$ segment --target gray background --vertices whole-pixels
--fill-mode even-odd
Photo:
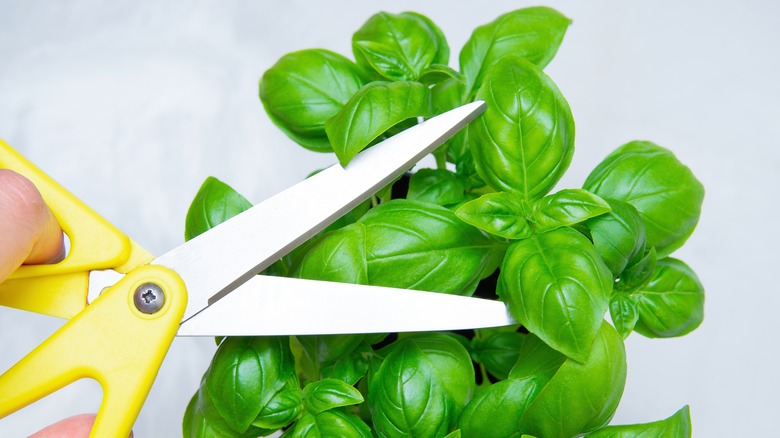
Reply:
[[[451,65],[473,28],[513,9],[536,4],[523,1],[386,1],[146,2],[66,1],[0,1],[0,135],[88,204],[157,255],[182,242],[185,212],[204,177],[216,175],[256,203],[303,178],[310,171],[335,161],[332,156],[311,153],[295,145],[270,124],[256,95],[259,75],[286,52],[322,46],[350,56],[350,36],[373,12],[414,10],[426,14],[444,30],[453,51]],[[577,123],[577,149],[572,166],[559,187],[576,187],[609,151],[631,139],[648,139],[670,148],[695,172],[707,189],[701,222],[686,246],[676,254],[698,272],[707,290],[705,323],[694,333],[681,339],[649,340],[634,334],[627,341],[629,377],[614,423],[644,422],[667,417],[685,404],[690,404],[696,436],[766,436],[776,433],[778,377],[775,315],[778,308],[776,233],[780,116],[778,3],[768,1],[552,1],[548,3],[574,20],[555,60],[546,69],[569,100]],[[180,339],[175,342],[135,427],[137,437],[179,436],[182,413],[215,348],[208,339]],[[19,437],[67,415],[98,409],[101,393],[98,384],[80,382],[0,422],[0,436]],[[53,319],[5,309],[0,311],[0,368],[7,369],[62,323]]]

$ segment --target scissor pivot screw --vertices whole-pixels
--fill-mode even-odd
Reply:
[[[137,309],[142,312],[147,314],[151,314],[155,313],[161,309],[165,302],[165,296],[161,287],[153,283],[144,283],[135,290],[134,297],[134,303]]]

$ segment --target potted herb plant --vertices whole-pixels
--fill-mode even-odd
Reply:
[[[472,332],[223,338],[183,419],[185,437],[257,437],[283,430],[283,436],[574,437],[691,436],[691,423],[687,405],[666,419],[644,424],[608,426],[622,395],[627,372],[624,341],[632,332],[652,338],[683,336],[703,321],[703,286],[689,266],[670,255],[684,244],[698,223],[705,189],[670,150],[649,141],[631,141],[617,148],[592,171],[580,188],[553,190],[572,160],[576,130],[569,104],[544,69],[560,45],[571,21],[553,8],[535,7],[511,11],[476,29],[459,54],[459,70],[450,67],[450,49],[442,31],[428,17],[412,12],[372,15],[352,37],[353,59],[321,48],[288,53],[261,76],[259,96],[271,120],[295,142],[312,151],[333,153],[344,165],[361,150],[420,121],[473,100],[485,100],[487,111],[435,152],[436,168],[416,170],[404,181],[391,185],[269,268],[264,274],[415,289],[462,295],[482,294],[502,300],[520,325]],[[222,181],[209,177],[196,195],[186,221],[186,238],[192,238],[252,205]]]

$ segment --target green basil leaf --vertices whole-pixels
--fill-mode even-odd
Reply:
[[[341,55],[322,49],[310,49],[287,54],[263,74],[259,87],[259,95],[263,105],[271,120],[294,141],[311,150],[321,152],[328,152],[332,151],[325,129],[325,122],[339,112],[350,98],[364,85],[357,65]]]
[[[249,427],[245,433],[239,433],[230,427],[217,411],[209,396],[207,386],[202,382],[198,391],[196,392],[186,408],[182,424],[183,428],[183,438],[253,438],[260,435],[261,430],[254,427]]]
[[[368,199],[351,210],[332,223],[323,230],[323,234],[327,232],[343,228],[358,221],[371,207],[371,200]]]
[[[464,104],[464,100],[463,96],[465,84],[462,78],[447,78],[435,84],[431,89],[431,98],[433,113],[440,114],[451,110]],[[460,131],[467,129],[468,125]]]
[[[276,393],[262,409],[252,424],[265,430],[277,430],[286,427],[296,420],[303,410],[303,392],[296,374],[293,374],[282,389]]]
[[[690,438],[692,434],[691,422],[689,408],[687,404],[673,415],[665,419],[649,423],[641,424],[609,426],[597,430],[587,435],[586,438],[653,438],[657,437],[676,438]]]
[[[368,399],[375,430],[381,436],[443,436],[452,430],[459,414],[472,394],[475,386],[473,365],[467,350],[455,338],[434,333],[412,335],[399,340],[389,346],[386,356],[369,381]]]
[[[479,175],[496,191],[507,191],[517,193],[528,202],[532,202],[548,193],[561,177],[570,164],[574,149],[574,123],[568,103],[552,80],[538,67],[520,57],[512,56],[504,58],[492,66],[485,75],[485,79],[477,94],[477,98],[486,101],[487,108],[483,115],[470,124],[468,131],[470,145],[479,145],[471,148]]]
[[[534,387],[528,381],[520,379],[509,379],[500,381],[492,385],[486,390],[477,394],[464,409],[459,420],[458,425],[464,436],[469,437],[494,438],[520,438],[523,432],[518,429],[521,417],[527,406],[533,398]]]
[[[449,80],[455,80],[464,84],[465,86],[465,79],[462,74],[445,64],[432,64],[424,69],[419,78],[418,81],[429,86],[437,85]]]
[[[642,258],[629,265],[620,275],[614,289],[628,291],[632,291],[644,287],[650,280],[654,272],[657,261],[657,255],[655,249],[651,248]]]
[[[533,383],[532,399],[536,397],[541,390],[546,386],[555,375],[563,364],[567,361],[567,357],[559,352],[551,348],[538,337],[531,334],[526,335],[517,361],[511,369],[508,377],[511,379],[526,380]]]
[[[571,21],[556,10],[546,7],[532,7],[513,11],[502,15],[492,22],[476,28],[460,53],[460,63],[461,71],[467,78],[469,94],[480,87],[488,69],[494,64],[509,55],[520,56],[542,68],[548,64],[554,56]]]
[[[444,33],[439,26],[436,25],[431,19],[426,16],[416,12],[405,12],[400,15],[407,15],[416,18],[426,25],[433,36],[433,41],[436,48],[436,54],[431,65],[449,65],[450,55],[450,49]]]
[[[324,379],[307,384],[302,391],[308,412],[315,414],[343,406],[347,406],[361,403],[364,401],[363,397],[355,387],[339,379]]]
[[[457,174],[466,184],[469,189],[480,189],[486,186],[486,183],[478,174],[475,161],[469,145],[468,126],[467,126],[450,139],[449,143],[444,143],[448,145],[447,154],[447,160],[455,164]]]
[[[574,359],[582,362],[588,357],[593,341],[600,329],[602,320],[607,309],[613,281],[608,269],[600,259],[593,246],[583,235],[567,226],[539,235],[515,242],[509,247],[502,265],[498,283],[498,294],[507,305],[512,315],[525,327],[553,348]]]
[[[335,361],[326,363],[321,366],[321,374],[323,378],[331,378],[343,380],[351,385],[357,384],[360,379],[367,373],[369,365],[369,358],[373,351],[369,340],[366,339],[349,353],[340,355]]]
[[[463,182],[456,174],[445,169],[420,169],[410,177],[407,199],[430,203],[443,206],[457,204],[463,202],[467,199],[465,192],[466,188]]]
[[[444,438],[461,438],[462,435],[460,430],[458,429],[456,430],[455,430],[446,435]]]
[[[622,292],[616,292],[611,296],[609,308],[612,321],[616,330],[622,339],[626,339],[634,329],[639,318],[636,299],[630,294]]]
[[[704,289],[700,281],[691,268],[681,261],[673,258],[665,258],[657,262],[655,270],[651,279],[647,285],[634,293],[637,298],[637,306],[639,314],[639,319],[634,330],[647,337],[675,337],[684,335],[692,331],[700,325],[703,319]]]
[[[322,335],[296,336],[293,338],[300,347],[301,354],[299,357],[299,362],[305,375],[308,379],[313,381],[318,380],[324,377],[323,369],[328,366],[336,364],[339,361],[351,355],[353,351],[359,348],[365,337],[362,333],[354,335]],[[340,376],[334,374],[326,377],[334,377],[338,378]]]
[[[483,365],[487,370],[491,374],[499,379],[506,379],[510,371],[517,361],[526,336],[517,332],[497,332],[483,339],[476,337],[471,340],[470,348],[470,352],[474,361]]]
[[[217,349],[205,378],[205,383],[215,408],[231,428],[239,432],[245,432],[258,415],[260,411],[283,386],[295,371],[295,363],[289,345],[289,337],[234,337],[225,339]]]
[[[213,177],[208,177],[199,189],[188,210],[185,225],[185,240],[189,240],[240,213],[252,207],[249,201],[225,183]]]
[[[622,395],[625,384],[627,368],[624,345],[619,335],[608,323],[603,322],[589,355],[583,364],[569,358],[559,367],[552,378],[538,393],[522,414],[518,427],[523,433],[541,437],[571,437],[594,430],[604,425],[612,418]]]
[[[381,12],[369,18],[366,22],[352,37],[353,53],[358,65],[366,71],[373,71],[386,80],[396,81],[401,80],[417,80],[428,66],[434,63],[447,64],[449,59],[449,48],[441,30],[428,18],[416,13],[393,14]]]
[[[532,231],[526,219],[528,209],[523,207],[523,201],[516,194],[504,192],[486,194],[459,207],[455,213],[461,220],[491,234],[508,239],[524,239],[531,236]]]
[[[360,419],[357,415],[347,413],[337,409],[333,409],[316,414],[308,413],[304,414],[294,426],[293,428],[287,430],[282,436],[284,438],[328,438],[332,437],[349,438],[373,438],[370,429],[367,424]]]
[[[339,112],[325,122],[325,130],[335,153],[342,165],[346,165],[353,157],[383,133],[395,125],[408,119],[421,116],[426,117],[431,116],[431,105],[428,87],[418,82],[373,82],[360,89],[345,105]]]
[[[607,199],[612,211],[600,216],[590,219],[585,222],[596,250],[601,258],[609,268],[615,278],[621,274],[631,260],[642,254],[645,248],[645,239],[646,235],[645,226],[637,210],[631,204],[611,199]]]
[[[495,267],[502,257],[505,247],[502,243],[493,241],[476,229],[458,219],[453,212],[443,207],[409,200],[397,199],[380,205],[370,210],[360,221],[366,228],[366,242],[369,284],[465,295],[472,294],[483,275]]]
[[[655,247],[659,258],[665,257],[683,245],[697,225],[704,196],[704,188],[688,167],[681,163],[672,152],[653,143],[644,141],[634,141],[621,146],[602,161],[587,178],[584,184],[584,188],[602,197],[624,201],[634,206],[638,211],[646,227],[646,243],[648,247]]]
[[[545,196],[533,205],[533,227],[537,234],[565,226],[570,226],[608,212],[612,209],[607,202],[594,194],[581,189],[564,189],[554,194]]]
[[[477,188],[485,186],[485,182],[478,176],[472,154],[469,146],[468,125],[455,134],[441,146],[433,152],[439,161],[447,161],[456,165],[458,175],[468,188]],[[434,114],[440,114],[465,104],[465,83],[462,77],[454,77],[443,80],[431,88],[431,97]]]
[[[458,73],[456,76],[445,78],[443,74],[431,73],[430,78],[426,79],[427,75],[420,79],[424,83],[436,81],[431,90],[431,105],[433,109],[433,114],[440,114],[460,106],[465,103],[463,95],[466,85],[462,76]],[[450,149],[455,148],[459,151],[456,155],[461,155],[463,150],[468,149],[465,144],[466,132],[468,129],[468,124],[464,128],[457,132],[439,147],[433,150],[433,154],[436,158],[437,164],[443,167],[444,162],[449,161],[453,164],[458,162],[451,157],[451,153]],[[458,172],[460,176],[464,172]]]
[[[354,223],[343,228],[326,233],[312,243],[307,252],[302,258],[293,273],[294,277],[307,279],[358,284],[368,284],[368,272],[366,260],[366,229],[361,223]]]

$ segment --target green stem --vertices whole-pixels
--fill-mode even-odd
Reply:
[[[441,148],[436,150],[433,154],[436,161],[437,168],[440,169],[446,169],[447,162],[446,159],[446,152]]]
[[[490,380],[488,374],[484,365],[480,363],[479,365],[482,378],[482,384],[484,385],[488,385],[490,384]]]

